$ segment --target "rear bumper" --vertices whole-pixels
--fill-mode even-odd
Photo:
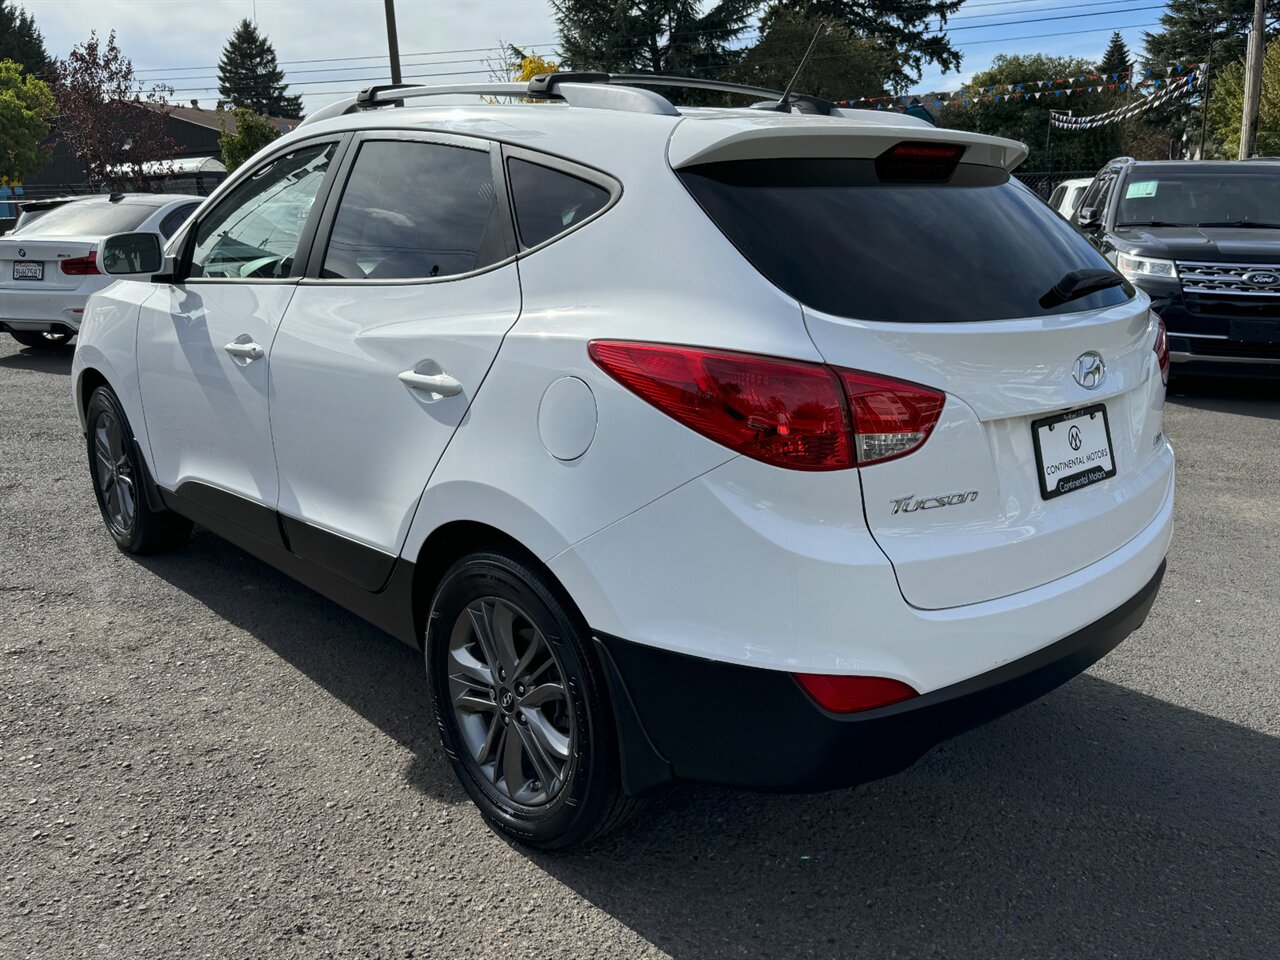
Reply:
[[[75,334],[79,328],[79,321],[10,321],[0,320],[0,333],[17,332],[39,332]]]
[[[84,312],[90,293],[81,290],[53,291],[18,291],[7,289],[0,291],[0,330],[63,332],[76,332],[82,323]]]
[[[1158,591],[1166,567],[1163,561],[1149,581],[1132,597],[1102,618],[1050,645],[997,668],[898,704],[849,715],[831,714],[813,703],[789,673],[708,660],[634,643],[605,634],[596,635],[612,693],[624,763],[624,786],[636,796],[672,780],[696,781],[779,792],[806,792],[846,787],[888,776],[908,767],[938,743],[1038,698],[1091,666],[1143,623]]]

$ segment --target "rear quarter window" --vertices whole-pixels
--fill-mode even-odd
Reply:
[[[611,193],[599,185],[559,170],[513,157],[508,162],[508,174],[520,240],[524,247],[534,247],[578,225],[604,208],[610,200]]]
[[[890,322],[960,322],[1009,319],[1081,311],[1122,303],[1133,295],[1130,287],[1112,287],[1051,308],[1042,307],[1039,300],[1069,272],[1085,268],[1111,269],[1110,265],[1086,240],[1031,191],[994,168],[961,165],[948,182],[884,183],[878,180],[873,160],[841,159],[736,160],[684,169],[678,174],[705,212],[751,263],[774,284],[809,307],[838,316]]]

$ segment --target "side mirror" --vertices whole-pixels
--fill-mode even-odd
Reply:
[[[160,270],[163,259],[158,236],[153,233],[128,233],[110,237],[104,242],[102,250],[102,269],[109,275],[154,274]]]
[[[1101,213],[1097,207],[1085,207],[1080,210],[1078,215],[1077,222],[1080,229],[1085,230],[1095,230],[1101,227]]]

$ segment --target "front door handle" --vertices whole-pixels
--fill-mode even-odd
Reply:
[[[265,350],[246,334],[243,334],[224,346],[224,351],[242,365],[246,365],[265,356]]]
[[[425,393],[434,395],[432,399],[455,396],[462,392],[463,386],[459,381],[444,371],[434,361],[426,360],[416,365],[413,369],[404,371],[398,375],[398,379],[412,389]]]

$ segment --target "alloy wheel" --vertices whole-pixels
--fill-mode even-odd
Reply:
[[[562,791],[571,773],[575,732],[564,673],[552,647],[532,619],[510,602],[493,596],[473,600],[458,618],[449,641],[448,660],[449,696],[464,745],[484,778],[509,801],[528,807],[547,805]]]
[[[135,480],[128,456],[124,433],[120,419],[110,412],[103,411],[95,421],[93,449],[95,474],[102,499],[104,514],[113,535],[120,539],[127,539],[132,532],[136,521],[137,509]]]

